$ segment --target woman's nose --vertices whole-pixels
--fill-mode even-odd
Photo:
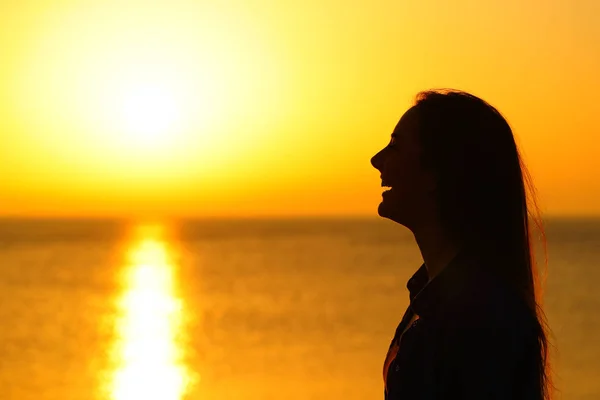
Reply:
[[[382,151],[380,151],[372,157],[370,161],[373,167],[376,169],[381,171],[382,161]]]

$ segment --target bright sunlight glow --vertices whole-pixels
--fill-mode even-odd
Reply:
[[[10,130],[11,149],[28,149],[24,154],[35,154],[25,165],[22,175],[49,182],[48,187],[57,187],[53,180],[68,177],[69,189],[55,189],[72,193],[82,190],[91,196],[95,192],[122,197],[129,205],[134,197],[156,190],[175,196],[183,192],[222,193],[219,189],[208,184],[188,192],[201,178],[205,182],[223,182],[225,177],[238,170],[237,161],[254,159],[261,163],[274,144],[270,139],[278,136],[285,121],[288,88],[292,81],[285,67],[290,61],[279,52],[280,43],[254,17],[254,11],[244,7],[232,9],[212,2],[153,2],[141,13],[137,3],[108,1],[95,4],[49,5],[38,10],[40,21],[24,43],[6,75],[12,77],[13,63],[15,71],[7,98],[11,105],[0,109],[15,115],[11,125],[3,125],[2,132]],[[41,165],[45,165],[43,173],[34,172]]]
[[[123,124],[125,128],[124,134],[132,139],[134,144],[155,146],[163,144],[170,134],[173,134],[169,130],[175,123],[179,117],[180,108],[172,93],[162,87],[155,85],[148,85],[130,88],[123,96],[121,114]]]
[[[127,289],[119,303],[121,314],[118,327],[120,341],[117,347],[118,368],[115,372],[111,392],[113,400],[178,400],[182,398],[190,381],[181,359],[182,349],[175,339],[181,327],[182,310],[180,300],[174,295],[175,281],[173,266],[169,263],[167,250],[164,243],[153,238],[146,238],[139,243],[131,253],[131,263],[125,271],[124,280]]]

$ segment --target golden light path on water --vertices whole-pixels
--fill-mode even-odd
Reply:
[[[181,338],[183,317],[182,301],[177,296],[176,270],[170,259],[167,245],[160,237],[161,228],[156,226],[138,228],[140,234],[129,254],[129,262],[123,270],[122,281],[125,291],[118,301],[120,314],[117,322],[118,342],[115,351],[117,366],[112,379],[111,396],[113,400],[181,400],[193,380],[183,361],[184,346],[179,342]]]

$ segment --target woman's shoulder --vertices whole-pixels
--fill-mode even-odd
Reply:
[[[506,327],[514,327],[530,328],[535,322],[535,315],[526,302],[522,295],[506,281],[488,271],[480,269],[476,272],[470,274],[452,301],[446,305],[449,322],[453,320],[467,327],[474,326],[479,328],[502,329]]]

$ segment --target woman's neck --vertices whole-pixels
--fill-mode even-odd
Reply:
[[[413,231],[416,241],[421,253],[428,272],[429,280],[433,279],[437,275],[453,260],[460,250],[460,246],[454,241],[444,234],[440,226],[436,224],[424,225]]]

